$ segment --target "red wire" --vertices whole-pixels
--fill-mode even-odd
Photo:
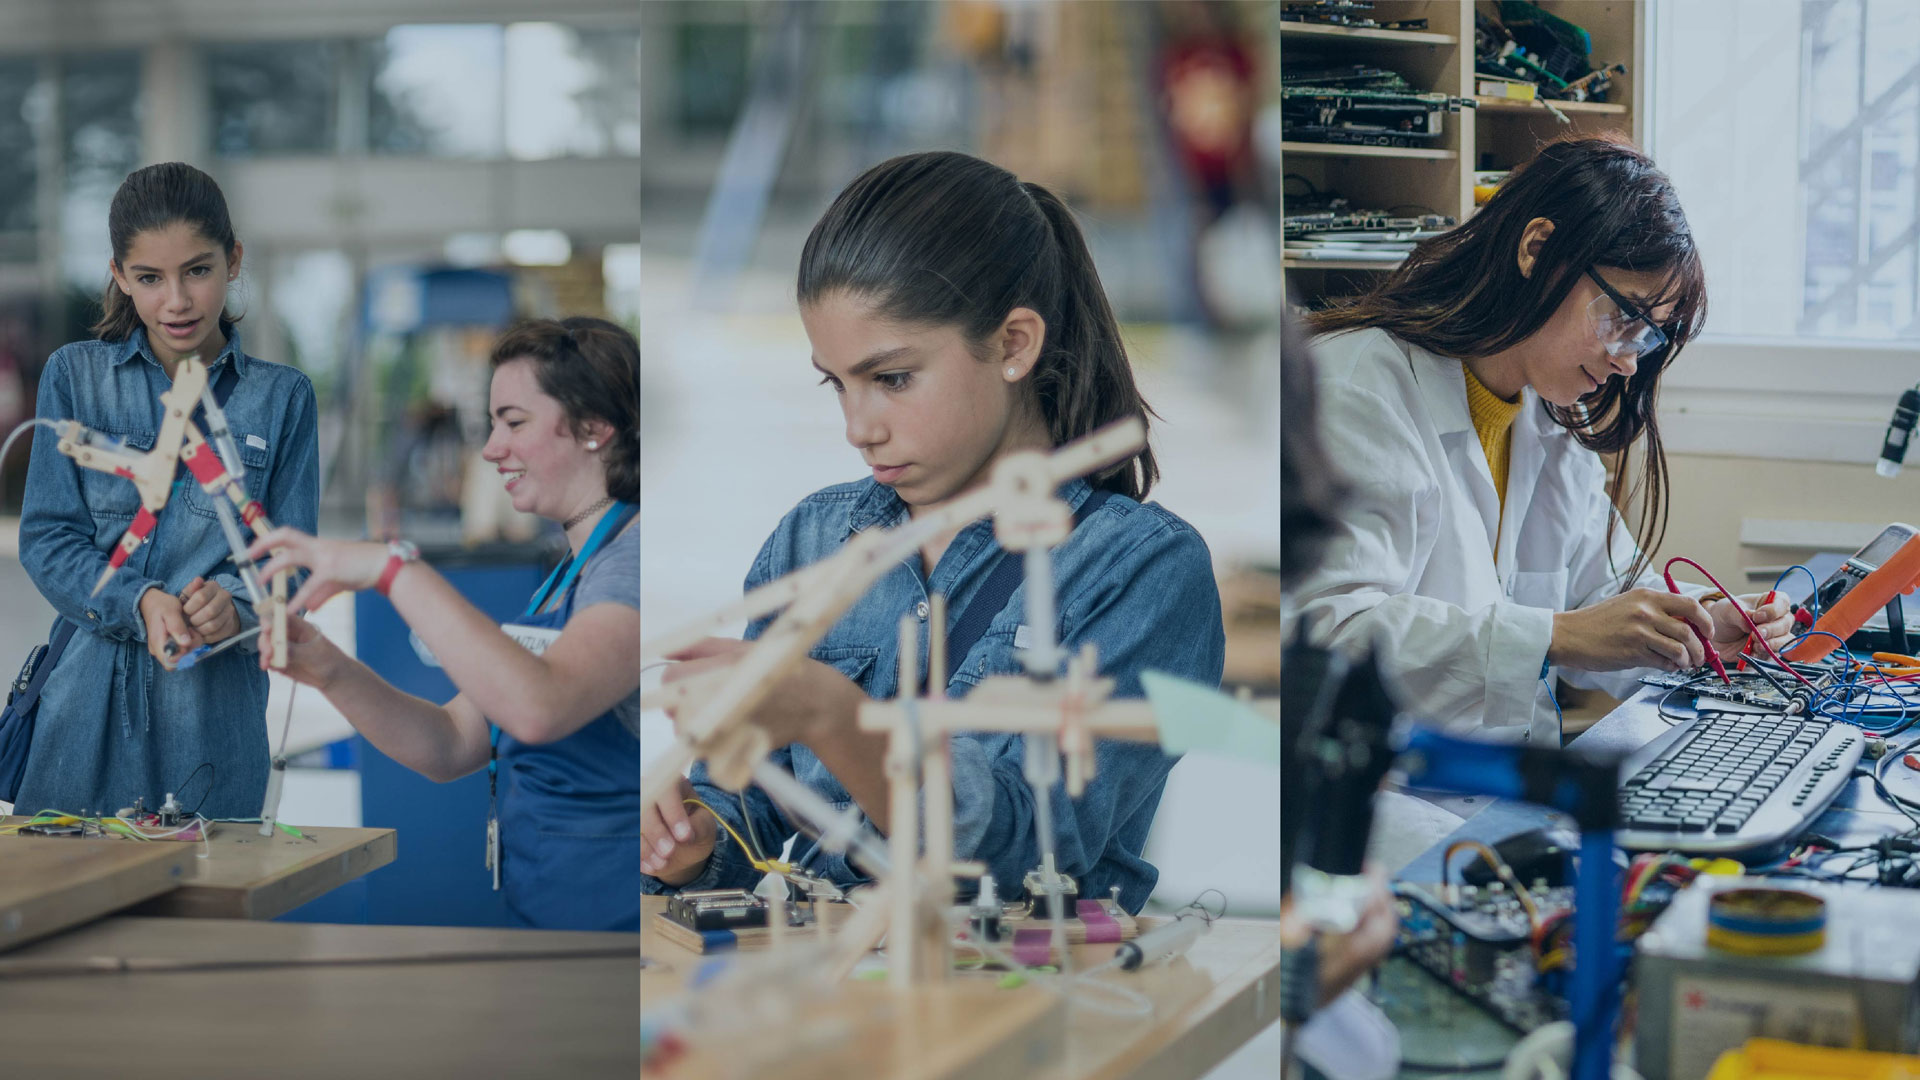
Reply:
[[[1815,693],[1819,692],[1817,687],[1791,665],[1785,662],[1761,634],[1746,610],[1733,595],[1709,572],[1693,560],[1682,557],[1674,557],[1667,562],[1665,569],[1666,578],[1671,590],[1678,593],[1670,568],[1676,563],[1683,563],[1692,567],[1702,574],[1733,603],[1736,611],[1748,626],[1752,637],[1758,641],[1772,659]],[[1718,655],[1709,640],[1707,647],[1710,658],[1717,660]]]

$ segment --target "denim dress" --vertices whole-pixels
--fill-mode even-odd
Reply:
[[[80,627],[45,685],[15,812],[49,809],[108,814],[143,797],[151,808],[173,791],[186,808],[213,817],[252,817],[261,811],[269,763],[266,717],[268,678],[258,667],[256,638],[187,669],[170,673],[149,655],[138,599],[152,586],[176,595],[196,577],[207,577],[232,593],[242,629],[259,623],[234,567],[212,500],[181,466],[153,533],[96,596],[88,594],[141,503],[131,480],[80,467],[57,451],[57,435],[41,427],[35,433],[20,527],[20,557],[36,586],[61,616]],[[274,524],[315,531],[318,505],[318,459],[315,394],[306,374],[245,355],[237,328],[228,328],[228,345],[209,366],[209,386],[229,364],[236,372],[225,411],[246,472],[244,486]],[[40,378],[36,415],[49,420],[70,419],[120,439],[136,452],[152,450],[160,417],[158,398],[171,384],[140,328],[128,340],[74,342],[53,353]],[[183,786],[203,762],[213,767]]]
[[[1224,634],[1219,597],[1207,547],[1191,526],[1159,506],[1113,495],[1052,552],[1057,614],[1056,639],[1069,654],[1090,642],[1097,645],[1101,675],[1114,680],[1114,697],[1142,697],[1140,673],[1149,669],[1217,686],[1224,662]],[[1068,799],[1062,780],[1049,789],[1057,867],[1077,880],[1082,897],[1103,897],[1117,884],[1124,908],[1138,912],[1158,881],[1156,869],[1140,857],[1169,772],[1177,760],[1149,743],[1097,740],[1095,777],[1077,800]],[[926,672],[930,594],[945,593],[949,633],[989,574],[1001,550],[985,519],[960,530],[928,577],[916,552],[869,590],[811,650],[812,658],[836,668],[875,700],[894,697],[899,691],[899,618],[909,612],[920,619],[916,670]],[[1024,874],[1039,864],[1033,792],[1023,778],[1024,736],[967,731],[953,736],[954,858],[984,861],[1002,897],[1019,898]],[[859,530],[899,526],[909,510],[891,489],[870,479],[819,490],[789,513],[763,547],[744,585],[749,590],[831,555]],[[960,699],[987,677],[1023,672],[1025,585],[1020,586],[965,657],[950,657],[947,696]],[[736,842],[722,829],[706,870],[683,890],[752,886],[760,877]],[[770,757],[841,810],[855,805],[845,788],[806,747],[795,744],[776,749]],[[773,856],[798,827],[755,786],[745,796],[754,832]],[[847,886],[865,879],[842,855],[823,852],[802,835],[793,853],[808,870]],[[690,775],[699,796],[742,835],[748,835],[737,795],[714,786],[703,762]],[[1061,497],[1076,511],[1093,490],[1077,479],[1061,488]],[[651,893],[676,891],[648,874],[641,886]],[[756,638],[772,623],[767,618],[750,625],[746,637]]]

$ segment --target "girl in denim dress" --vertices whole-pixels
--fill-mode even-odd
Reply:
[[[258,815],[270,766],[266,728],[267,676],[256,666],[252,640],[178,672],[164,647],[171,639],[178,655],[257,626],[210,498],[182,467],[151,537],[93,594],[112,549],[141,505],[132,481],[77,466],[57,451],[57,435],[43,427],[35,433],[20,527],[20,556],[40,593],[78,630],[46,683],[15,809],[111,814],[141,798],[154,807],[170,792],[208,818]],[[245,471],[245,488],[273,520],[312,530],[317,520],[318,466],[315,396],[304,373],[247,355],[224,303],[243,258],[223,196],[211,177],[184,163],[151,165],[127,176],[112,201],[108,222],[113,257],[96,339],[68,344],[53,354],[39,378],[37,416],[79,422],[144,452],[152,449],[160,421],[159,401],[183,358],[198,355],[224,407]]]
[[[1148,416],[1092,259],[1072,213],[1053,193],[982,160],[958,153],[921,153],[885,161],[852,182],[815,227],[801,257],[797,296],[816,367],[844,413],[847,438],[872,476],[819,490],[785,515],[745,579],[748,590],[836,553],[857,531],[894,527],[978,487],[1010,452],[1052,449],[1123,418]],[[1117,697],[1141,697],[1140,674],[1148,668],[1212,685],[1220,678],[1225,647],[1219,600],[1206,544],[1186,522],[1145,499],[1158,474],[1152,450],[1059,489],[1080,524],[1052,555],[1062,656],[1092,642]],[[877,832],[887,832],[886,739],[856,727],[860,702],[896,696],[901,615],[920,620],[916,669],[925,672],[931,594],[947,596],[950,633],[1002,554],[987,520],[937,538],[870,589],[750,717],[771,734],[774,760],[839,808],[856,805]],[[1047,793],[1058,868],[1076,879],[1081,897],[1117,894],[1129,912],[1142,908],[1158,877],[1141,853],[1173,759],[1151,744],[1097,741],[1097,775],[1075,800],[1056,782]],[[797,826],[757,787],[740,796],[715,787],[701,764],[673,796],[643,810],[643,885],[649,892],[751,886],[759,877],[748,854],[714,818],[778,851]],[[1039,862],[1035,796],[1023,777],[1024,738],[1013,734],[969,731],[953,738],[954,858],[980,860],[1010,899]],[[969,651],[949,656],[947,696],[960,699],[986,678],[1023,671],[1023,586],[998,609]],[[734,663],[747,643],[711,638],[683,653],[670,678]],[[793,852],[807,870],[845,885],[863,878],[847,861],[802,838]],[[764,618],[747,628],[751,640],[770,624]],[[712,809],[685,810],[694,797]]]

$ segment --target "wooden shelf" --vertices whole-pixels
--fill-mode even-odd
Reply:
[[[1435,149],[1400,147],[1386,147],[1306,142],[1282,141],[1281,146],[1282,155],[1342,157],[1366,157],[1450,160],[1458,158],[1458,151],[1447,149]]]
[[[1442,33],[1346,27],[1295,22],[1283,20],[1280,25],[1282,38],[1293,37],[1323,39],[1341,39],[1383,43],[1396,43],[1410,45],[1456,45],[1459,40],[1456,36]]]
[[[1283,258],[1282,265],[1283,270],[1351,270],[1390,271],[1398,268],[1402,263],[1367,260],[1308,260]]]
[[[1526,101],[1507,98],[1475,96],[1480,112],[1520,113],[1535,112],[1550,115],[1543,106],[1543,100]],[[1605,103],[1561,101],[1544,102],[1565,113],[1572,114],[1580,113],[1591,114],[1624,115],[1629,111],[1625,105]]]

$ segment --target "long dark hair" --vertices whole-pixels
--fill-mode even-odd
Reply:
[[[231,263],[237,243],[224,196],[216,182],[203,171],[179,161],[146,166],[128,175],[117,190],[110,204],[108,226],[114,264],[124,272],[123,262],[135,238],[142,233],[180,223],[188,224],[206,239],[219,247]],[[133,302],[110,277],[102,298],[102,315],[90,330],[102,341],[123,341],[142,325]],[[222,310],[218,325],[223,336],[228,335],[237,318]]]
[[[1283,303],[1280,323],[1281,465],[1280,571],[1282,587],[1289,587],[1319,564],[1325,545],[1337,529],[1336,522],[1349,489],[1327,454],[1319,436],[1317,397],[1313,365],[1304,342]]]
[[[597,418],[610,424],[614,433],[603,457],[608,495],[625,502],[639,501],[639,348],[633,335],[618,325],[602,319],[577,315],[563,320],[531,319],[515,323],[497,340],[491,355],[492,368],[523,359],[533,364],[537,387],[560,404],[575,436],[581,435],[586,423]]]
[[[1319,333],[1376,326],[1435,353],[1464,360],[1486,357],[1527,339],[1545,325],[1590,266],[1662,273],[1666,281],[1659,295],[1646,299],[1648,311],[1672,302],[1667,347],[1640,357],[1635,374],[1623,380],[1610,379],[1570,408],[1547,405],[1548,413],[1583,445],[1601,454],[1623,454],[1644,437],[1644,458],[1639,478],[1630,487],[1624,459],[1614,471],[1608,494],[1616,506],[1633,497],[1643,498],[1638,557],[1623,579],[1628,586],[1645,569],[1664,537],[1668,513],[1667,465],[1656,418],[1659,376],[1700,329],[1706,314],[1706,283],[1691,230],[1669,179],[1626,138],[1604,134],[1561,139],[1544,145],[1533,160],[1512,174],[1489,203],[1463,225],[1418,245],[1402,266],[1356,301],[1318,312],[1308,322]],[[1554,223],[1529,276],[1521,274],[1516,259],[1525,228],[1536,217]]]
[[[971,344],[982,344],[1016,306],[1034,309],[1046,323],[1043,351],[1028,380],[1056,447],[1122,418],[1154,415],[1137,389],[1119,330],[1084,238],[1069,208],[1051,192],[981,159],[954,152],[924,152],[893,158],[866,171],[839,195],[809,235],[799,263],[797,297],[803,307],[834,291],[846,291],[872,303],[882,317],[904,323],[957,326]],[[1159,475],[1153,453],[1151,447],[1089,479],[1096,486],[1142,501]]]

